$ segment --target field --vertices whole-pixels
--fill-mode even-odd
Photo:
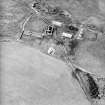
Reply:
[[[54,15],[50,16],[48,13],[48,8],[50,3],[51,9],[55,6],[56,7],[60,7],[60,10],[65,10],[72,14],[72,20],[74,23],[78,22],[78,25],[83,24],[94,24],[97,28],[97,40],[91,40],[95,35],[87,33],[83,35],[86,39],[80,40],[78,45],[75,50],[75,55],[69,56],[70,58],[73,56],[72,63],[80,66],[88,72],[95,74],[95,75],[105,77],[105,35],[105,21],[104,0],[62,0],[51,0],[53,1],[48,0],[46,4],[43,3],[42,7],[40,7],[39,12],[32,8],[33,1],[29,0],[0,0],[0,40],[1,58],[0,62],[1,66],[1,72],[0,81],[1,85],[0,90],[1,96],[0,100],[1,104],[0,105],[69,105],[90,105],[90,104],[82,90],[78,82],[72,78],[72,68],[69,64],[65,63],[65,60],[59,58],[61,57],[68,56],[67,49],[70,55],[70,45],[69,43],[71,39],[63,38],[61,37],[64,27],[61,28],[57,26],[57,33],[54,33],[54,37],[50,36],[51,35],[47,36],[45,29],[52,24],[52,20],[57,20],[66,24],[70,24],[68,23],[71,22],[71,19],[60,17]],[[49,48],[54,48],[54,52],[48,53]],[[45,6],[43,10],[43,5]],[[64,42],[61,41],[64,39]],[[93,36],[88,35],[94,35]]]

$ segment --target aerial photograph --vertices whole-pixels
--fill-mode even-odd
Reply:
[[[0,0],[0,105],[105,105],[105,0]]]

